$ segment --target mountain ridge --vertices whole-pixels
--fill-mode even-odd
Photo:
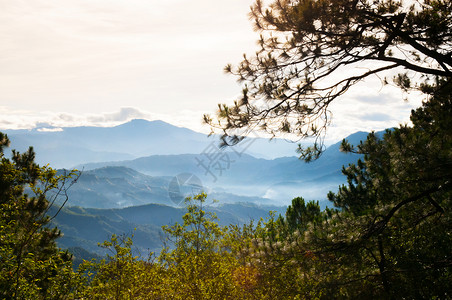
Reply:
[[[76,165],[88,162],[115,161],[135,158],[144,156],[162,154],[170,154],[201,153],[210,147],[219,147],[219,136],[214,136],[209,138],[208,135],[194,131],[190,129],[173,125],[160,120],[150,121],[139,119],[134,120],[112,127],[104,127],[88,126],[52,128],[46,127],[41,127],[30,130],[1,130],[12,139],[14,149],[22,152],[33,146],[36,151],[36,161],[40,164],[49,164],[55,168],[71,168]],[[290,155],[295,155],[295,144],[279,139],[270,140],[263,138],[256,138],[246,150],[251,154],[258,157],[276,157]],[[51,129],[47,131],[42,131],[43,128]]]

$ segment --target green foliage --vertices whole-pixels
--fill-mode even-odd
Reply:
[[[110,240],[100,244],[100,247],[107,249],[109,252],[106,259],[87,261],[81,264],[78,272],[85,278],[85,287],[78,296],[81,296],[88,299],[152,299],[155,295],[156,291],[161,285],[159,278],[158,266],[151,262],[152,252],[148,260],[143,260],[139,257],[132,254],[132,238],[124,235],[120,236],[113,234]]]
[[[216,215],[211,212],[206,212],[203,208],[207,196],[204,192],[192,198],[190,197],[185,200],[187,212],[183,217],[183,224],[176,223],[172,226],[163,226],[162,230],[166,233],[169,240],[176,248],[178,252],[170,252],[179,258],[192,254],[199,255],[203,253],[219,251],[221,246],[220,241],[225,230],[225,228],[220,227],[217,222],[213,222],[216,220]],[[162,254],[161,259],[167,263],[178,262],[173,260],[172,255],[167,254],[168,246]]]
[[[176,223],[172,226],[164,226],[163,229],[170,243],[161,253],[159,260],[166,269],[166,288],[167,297],[174,299],[235,299],[235,290],[230,268],[234,265],[234,257],[224,246],[223,240],[228,228],[218,226],[215,215],[204,210],[203,205],[207,195],[202,193],[186,200],[187,212],[183,217],[183,224]],[[174,249],[169,248],[174,245]]]
[[[278,226],[273,213],[268,221],[253,222],[242,226],[232,225],[228,227],[219,226],[215,215],[207,212],[203,208],[207,194],[202,193],[186,200],[187,212],[183,217],[183,223],[163,227],[167,244],[156,261],[143,261],[131,255],[132,242],[131,238],[112,236],[112,240],[101,245],[111,250],[112,254],[107,259],[99,262],[93,261],[82,264],[80,271],[85,274],[86,288],[80,295],[87,299],[301,299],[307,297],[315,300],[317,291],[311,287],[318,284],[303,277],[300,264],[278,262],[274,255],[271,260],[266,258],[258,242],[271,236],[269,228]]]
[[[397,298],[401,296],[412,299],[437,298],[447,298],[451,287],[452,245],[451,219],[452,173],[452,111],[451,82],[444,82],[422,107],[412,112],[413,127],[404,125],[387,131],[382,140],[372,133],[366,140],[356,147],[344,143],[343,149],[364,154],[364,159],[343,169],[349,183],[341,187],[337,193],[330,193],[329,198],[339,210],[327,210],[319,214],[314,213],[315,219],[299,230],[288,233],[286,226],[277,228],[275,236],[286,236],[272,245],[268,239],[257,249],[266,248],[265,256],[267,264],[293,261],[295,265],[303,265],[300,272],[319,284],[311,286],[316,294],[328,298]],[[290,223],[294,216],[306,214],[306,207],[301,199],[294,199],[293,205],[288,208],[286,219],[282,222]],[[268,228],[273,231],[274,225]]]
[[[46,227],[52,218],[46,214],[60,196],[67,202],[66,190],[74,182],[70,180],[74,173],[65,174],[57,176],[56,171],[48,167],[40,167],[34,163],[35,155],[32,148],[22,154],[13,150],[11,159],[5,157],[3,151],[5,147],[9,146],[9,141],[6,135],[0,133],[0,242],[0,297],[10,299],[61,299],[70,294],[76,281],[72,270],[71,257],[67,252],[63,252],[56,246],[55,241],[61,234],[57,228]],[[26,188],[30,190],[31,196],[24,192]]]
[[[286,219],[288,224],[289,230],[293,232],[293,231],[297,230],[301,231],[305,231],[309,223],[316,223],[320,221],[321,215],[320,207],[318,202],[309,201],[306,205],[303,197],[297,197],[292,200],[292,205],[289,205],[286,212]]]
[[[316,137],[314,146],[299,149],[302,158],[308,161],[318,158],[323,149],[323,138],[332,116],[328,107],[357,83],[373,75],[383,78],[381,83],[388,83],[387,76],[394,72],[400,72],[392,79],[403,91],[418,90],[425,91],[427,86],[432,86],[439,78],[452,78],[452,45],[452,5],[450,0],[421,0],[408,2],[399,0],[282,0],[266,1],[256,0],[250,15],[260,36],[259,42],[260,48],[254,56],[247,56],[235,67],[229,65],[224,69],[244,84],[243,95],[231,105],[220,104],[216,119],[209,116],[204,117],[205,122],[223,131],[225,141],[230,134],[230,142],[234,144],[240,141],[234,134],[246,135],[252,130],[263,130],[275,137],[282,134],[291,133],[301,138]]]

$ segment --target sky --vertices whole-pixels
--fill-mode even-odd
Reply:
[[[60,127],[87,125],[100,126],[112,126],[137,118],[152,120],[157,119],[203,132],[210,132],[209,128],[202,124],[203,113],[215,113],[218,103],[231,103],[241,92],[241,87],[233,76],[224,73],[223,68],[227,63],[238,64],[244,53],[253,54],[257,49],[256,41],[259,37],[247,16],[252,0],[65,0],[0,0],[0,129],[13,129],[51,126]],[[378,77],[371,79],[357,86],[331,106],[334,117],[326,140],[336,141],[356,131],[382,130],[408,121],[410,110],[420,105],[420,100],[403,101],[404,96],[397,88],[383,87]]]

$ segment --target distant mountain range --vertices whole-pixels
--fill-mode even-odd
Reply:
[[[71,197],[79,205],[87,206],[87,202],[83,203],[74,199],[93,199],[95,193],[99,194],[95,207],[120,207],[147,203],[151,202],[166,204],[170,203],[167,190],[170,182],[177,175],[183,173],[191,173],[199,179],[204,190],[218,199],[228,203],[234,202],[240,194],[246,198],[241,200],[246,202],[287,205],[293,197],[300,196],[310,199],[326,201],[326,194],[331,190],[336,190],[339,185],[345,182],[345,178],[341,173],[342,166],[355,162],[359,156],[354,154],[345,154],[339,151],[340,142],[327,148],[323,155],[316,161],[307,164],[294,157],[285,157],[273,159],[266,159],[258,158],[245,154],[238,155],[232,151],[220,153],[223,159],[218,161],[207,169],[198,163],[202,160],[207,166],[209,158],[202,154],[156,155],[121,161],[93,163],[84,164],[77,167],[85,172],[79,183],[73,188],[78,192]],[[365,138],[368,133],[358,132],[346,138],[355,145]],[[94,201],[86,200],[93,205]],[[117,167],[124,167],[128,169],[122,169]],[[327,205],[325,201],[321,206]]]
[[[38,128],[31,130],[5,130],[12,142],[12,147],[23,152],[30,144],[35,148],[38,162],[55,167],[76,167],[83,171],[83,175],[71,191],[71,202],[75,205],[100,208],[115,208],[152,203],[170,204],[168,186],[177,174],[188,173],[197,177],[204,190],[224,202],[229,203],[240,200],[245,202],[287,205],[293,197],[297,196],[324,201],[328,191],[335,189],[346,180],[341,173],[342,166],[356,161],[359,156],[352,154],[344,154],[339,151],[339,143],[330,146],[318,160],[308,164],[286,154],[294,153],[296,145],[283,140],[249,139],[235,147],[218,148],[218,138],[209,138],[205,135],[185,128],[177,127],[161,121],[134,120],[115,127]],[[368,133],[358,132],[346,138],[355,145],[365,138]]]
[[[83,175],[70,192],[72,204],[85,207],[108,208],[115,208],[153,203],[167,204],[171,205],[168,188],[171,181],[180,173],[191,174],[198,178],[202,188],[211,195],[228,204],[239,200],[245,202],[287,205],[293,197],[297,196],[324,201],[328,191],[335,189],[346,180],[341,173],[342,166],[356,161],[359,156],[339,152],[339,143],[330,146],[318,160],[308,164],[301,161],[294,156],[284,156],[289,153],[294,153],[295,145],[284,140],[250,139],[234,148],[218,149],[218,138],[208,138],[206,135],[160,121],[134,120],[116,127],[77,127],[56,129],[52,128],[39,128],[31,130],[5,130],[11,139],[13,148],[23,151],[31,145],[35,148],[38,162],[56,167],[76,167],[83,171]],[[346,138],[355,145],[365,138],[368,133],[358,132]],[[276,157],[267,160],[261,157]]]
[[[30,130],[0,130],[9,135],[13,148],[22,151],[26,150],[29,146],[33,146],[37,154],[37,162],[41,164],[49,164],[55,168],[71,168],[77,165],[89,162],[100,162],[132,159],[144,156],[159,155],[199,154],[210,148],[218,146],[219,142],[218,136],[207,137],[207,135],[184,128],[171,125],[162,121],[149,121],[137,119],[124,124],[113,127],[79,127],[51,128],[37,128]],[[272,158],[295,155],[296,144],[285,140],[277,139],[271,140],[255,137],[246,149],[246,153],[259,157]],[[243,146],[236,146],[238,151],[244,151]]]
[[[158,251],[161,245],[161,226],[180,221],[184,213],[183,198],[203,190],[209,194],[208,203],[219,200],[219,204],[209,205],[208,209],[217,213],[222,224],[241,224],[267,216],[270,209],[283,214],[294,197],[301,196],[308,200],[319,200],[321,207],[330,205],[326,199],[327,191],[335,191],[346,179],[341,173],[342,166],[355,162],[360,157],[355,154],[345,154],[339,151],[339,143],[329,146],[318,160],[306,164],[294,156],[296,145],[283,140],[249,139],[235,147],[218,148],[218,137],[209,139],[206,135],[160,121],[135,120],[115,127],[38,128],[31,130],[3,130],[10,138],[13,148],[22,152],[32,145],[36,150],[38,164],[48,164],[55,168],[71,168],[75,166],[83,172],[76,184],[68,191],[69,201],[53,222],[65,235],[58,242],[63,249],[70,247],[83,254],[83,249],[102,254],[96,244],[107,239],[113,234],[134,234],[137,250],[142,251]],[[346,138],[353,144],[357,144],[368,135],[364,132],[358,132]]]
[[[133,169],[121,166],[107,166],[92,170],[84,171],[78,180],[76,184],[72,186],[68,192],[69,199],[68,206],[78,206],[86,208],[98,208],[102,209],[119,208],[144,205],[151,203],[177,207],[181,206],[181,199],[177,202],[171,198],[170,191],[170,184],[173,177],[167,176],[151,176],[143,174]],[[208,190],[200,185],[198,192],[202,190],[209,192],[208,201],[218,200],[221,204],[238,202],[260,204],[274,204],[274,200],[260,197],[246,196],[240,196],[233,194],[233,190],[228,193],[221,189],[217,191]],[[191,190],[186,190],[181,192],[186,196],[194,196]]]

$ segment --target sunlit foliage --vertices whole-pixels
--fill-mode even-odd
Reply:
[[[0,132],[0,277],[0,299],[62,299],[71,293],[75,284],[75,278],[72,270],[71,255],[60,250],[56,245],[55,241],[62,233],[56,228],[47,227],[53,216],[48,215],[49,209],[54,205],[57,199],[67,200],[66,192],[77,176],[74,172],[57,176],[56,171],[48,167],[39,167],[34,161],[35,155],[32,147],[26,153],[20,153],[13,150],[11,158],[7,158],[4,153],[4,149],[9,146],[9,138]]]

